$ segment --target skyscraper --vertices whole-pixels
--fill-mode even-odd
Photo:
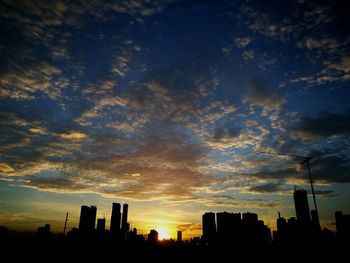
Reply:
[[[297,219],[299,223],[304,224],[309,224],[311,221],[310,213],[309,208],[307,195],[307,191],[301,188],[299,188],[295,187],[295,190],[293,195],[294,197],[294,201]]]
[[[124,233],[129,230],[129,224],[127,223],[128,211],[128,204],[123,204],[123,208],[122,221],[122,226],[121,228]]]
[[[158,232],[156,230],[152,229],[148,235],[148,242],[152,244],[156,244],[158,241]]]
[[[118,234],[120,232],[121,214],[121,210],[120,212],[121,207],[120,203],[113,203],[112,206],[112,213],[111,217],[110,230],[112,235]]]
[[[335,212],[336,226],[336,232],[337,238],[344,241],[347,240],[349,243],[350,239],[350,214],[346,215],[345,213],[344,215],[342,211],[337,211]]]
[[[258,222],[258,215],[255,213],[247,212],[242,214],[242,220],[243,224],[247,225],[245,226],[249,226],[256,225]]]
[[[316,230],[320,231],[321,229],[319,219],[318,214],[316,210],[311,210],[311,220],[313,225],[315,229]]]
[[[182,242],[182,231],[177,231],[177,242]]]
[[[97,207],[95,206],[81,206],[81,211],[79,225],[79,230],[82,232],[93,232],[95,228],[96,216],[97,211]]]
[[[215,213],[210,212],[206,212],[208,213],[203,214],[202,219],[202,224],[203,238],[207,240],[208,240],[212,239],[215,235],[216,231],[215,217]]]
[[[105,218],[99,218],[101,219],[97,219],[97,231],[100,232],[104,232],[105,230],[105,222],[106,222]]]
[[[216,215],[216,220],[217,232],[220,234],[224,234],[226,235],[234,233],[232,232],[237,232],[237,229],[240,228],[241,224],[241,215],[242,214],[238,213],[218,212]]]

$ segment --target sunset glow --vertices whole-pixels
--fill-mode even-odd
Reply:
[[[312,177],[319,218],[323,226],[335,230],[334,211],[350,212],[350,26],[350,1],[284,0],[266,1],[248,0],[236,1],[224,0],[220,1],[166,0],[80,1],[0,0],[0,160],[0,225],[11,229],[36,231],[39,226],[48,223],[54,233],[62,233],[68,211],[67,232],[79,226],[81,205],[97,206],[96,219],[106,218],[106,230],[110,227],[112,203],[128,204],[128,224],[146,236],[151,229],[157,229],[160,239],[176,238],[179,229],[184,240],[202,235],[202,214],[206,212],[255,213],[271,228],[275,229],[278,212],[285,218],[295,216],[293,193],[295,185],[306,190],[311,210],[315,208],[305,158],[309,157]]]
[[[171,231],[170,229],[166,227],[160,226],[161,227],[157,227],[156,229],[158,233],[158,239],[161,240],[166,239],[170,239],[171,237],[170,233]]]

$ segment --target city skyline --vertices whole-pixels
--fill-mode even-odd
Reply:
[[[255,213],[247,212],[243,213],[239,212],[234,213],[225,211],[215,212],[207,212],[202,215],[201,235],[191,236],[185,239],[182,238],[182,230],[176,230],[176,239],[172,236],[173,232],[170,228],[162,226],[158,226],[149,230],[149,234],[137,232],[137,227],[132,227],[128,219],[128,204],[124,202],[122,212],[120,203],[113,202],[111,211],[109,229],[106,226],[106,214],[101,218],[97,218],[97,206],[93,205],[89,206],[83,204],[80,209],[79,225],[70,227],[68,235],[77,231],[86,238],[94,236],[96,234],[106,238],[110,236],[113,240],[121,242],[141,236],[145,239],[148,235],[148,241],[152,243],[159,241],[174,240],[181,242],[184,240],[192,240],[194,238],[199,238],[204,242],[212,241],[220,237],[229,244],[233,241],[232,237],[236,236],[236,243],[241,238],[242,233],[247,230],[248,226],[253,228],[258,227],[262,243],[269,246],[274,242],[279,243],[289,228],[293,229],[293,225],[297,224],[299,229],[299,234],[306,234],[310,232],[317,235],[322,234],[329,238],[329,233],[338,234],[340,239],[346,238],[349,230],[349,221],[350,215],[343,215],[343,211],[335,211],[334,216],[336,229],[329,229],[321,225],[316,210],[310,210],[308,200],[308,195],[305,189],[295,186],[293,194],[295,215],[290,217],[287,224],[286,218],[282,217],[279,210],[276,220],[276,229],[270,229],[270,223],[266,226],[264,221]],[[45,226],[37,228],[37,235],[48,238],[46,235],[50,234],[51,224],[45,224]],[[56,234],[66,234],[67,222],[71,220],[67,211],[63,231],[56,231]],[[5,225],[0,227],[10,230]],[[244,224],[246,230],[241,231]],[[297,235],[295,238],[300,239]]]
[[[279,213],[276,219],[277,227],[274,231],[254,212],[232,213],[225,211],[215,213],[207,212],[202,215],[202,235],[183,240],[181,230],[177,230],[176,239],[169,235],[166,228],[150,229],[148,234],[140,233],[136,227],[130,229],[130,223],[128,219],[128,204],[124,203],[121,214],[121,203],[112,203],[111,221],[110,228],[106,229],[106,218],[96,218],[98,207],[82,205],[80,210],[79,227],[72,227],[70,231],[66,232],[66,227],[69,220],[69,212],[67,212],[63,232],[55,233],[57,241],[60,241],[61,245],[66,242],[73,242],[77,246],[83,244],[99,242],[106,244],[119,246],[124,245],[138,249],[146,242],[150,245],[172,247],[176,244],[178,246],[195,246],[222,249],[229,247],[242,249],[249,248],[264,249],[268,251],[272,248],[283,249],[306,246],[310,245],[314,247],[326,245],[333,249],[335,245],[341,247],[345,245],[350,236],[350,214],[346,215],[341,211],[334,211],[336,232],[321,226],[316,210],[310,210],[306,190],[296,186],[293,193],[295,215],[287,219]],[[50,243],[54,241],[50,224],[46,224],[37,228],[36,237],[33,241]],[[0,241],[19,241],[24,233],[15,231],[5,226],[0,226]]]
[[[98,207],[96,218],[105,218],[105,228],[109,229],[112,215],[112,203],[129,204],[129,227],[122,214],[128,207],[121,207],[115,215],[117,226],[119,217],[124,230],[136,226],[140,233],[148,233],[150,229],[159,229],[159,236],[176,238],[179,230],[184,240],[201,234],[201,215],[206,212],[255,213],[274,231],[278,212],[286,219],[295,215],[292,194],[296,185],[308,191],[309,210],[314,210],[313,191],[317,202],[317,212],[311,212],[310,221],[318,218],[321,226],[335,231],[334,211],[349,213],[350,189],[350,35],[349,22],[350,4],[345,1],[257,0],[232,1],[228,0],[213,1],[167,0],[84,1],[0,0],[0,65],[0,190],[0,225],[19,230],[36,230],[39,225],[50,224],[53,232],[63,231],[65,215],[69,212],[68,230],[79,225],[80,207],[94,205]],[[312,175],[314,191],[310,188],[308,164]]]

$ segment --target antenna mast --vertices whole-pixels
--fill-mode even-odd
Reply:
[[[67,212],[66,215],[65,222],[64,226],[63,235],[65,235],[67,224],[69,212]]]
[[[318,211],[317,207],[315,194],[312,177],[311,178],[310,166],[309,161],[313,158],[309,156],[306,156],[308,157],[282,153],[270,152],[262,151],[258,152],[261,153],[274,155],[287,156],[299,158],[304,158],[304,159],[300,164],[302,165],[306,163],[308,171],[309,180],[310,182],[313,199],[313,201],[317,218],[318,218]]]
[[[310,157],[305,157],[305,158],[301,163],[301,164],[305,164],[305,163],[307,164],[309,180],[310,182],[312,192],[314,205],[317,216],[318,216],[318,211],[316,201],[315,193],[313,185],[313,183],[311,175],[309,161],[312,158]]]

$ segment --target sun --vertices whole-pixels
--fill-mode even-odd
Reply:
[[[159,240],[168,239],[170,238],[170,229],[169,229],[165,227],[161,226],[156,229],[158,233],[158,238]]]

